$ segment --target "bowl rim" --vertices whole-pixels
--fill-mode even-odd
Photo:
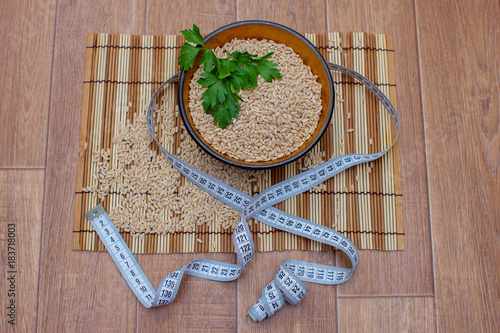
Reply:
[[[286,26],[274,22],[262,20],[246,20],[231,23],[221,27],[213,31],[204,38],[204,43],[222,31],[237,26],[249,24],[255,24],[268,25],[282,29],[294,35],[303,41],[316,55],[325,69],[330,87],[330,103],[325,123],[317,136],[306,148],[296,155],[288,159],[271,164],[259,165],[255,164],[251,165],[232,161],[227,159],[211,150],[194,132],[187,118],[183,98],[183,89],[186,73],[188,71],[181,71],[178,89],[178,101],[180,114],[185,127],[189,134],[201,148],[211,156],[227,164],[245,169],[262,170],[271,169],[286,165],[302,157],[312,149],[318,142],[324,134],[331,121],[336,100],[336,95],[331,72],[324,58],[314,45],[304,36],[296,31]]]

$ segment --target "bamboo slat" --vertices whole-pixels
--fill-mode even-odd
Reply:
[[[100,186],[95,176],[98,167],[102,167],[103,158],[95,159],[92,155],[110,149],[109,166],[117,165],[118,156],[117,145],[112,140],[119,130],[145,113],[150,97],[163,81],[178,71],[177,58],[180,46],[184,41],[183,36],[143,36],[103,34],[89,34],[87,44],[78,166],[73,243],[74,250],[102,251],[104,248],[83,214],[101,202],[107,210],[118,207],[124,199],[116,184],[112,185],[110,193],[102,203],[98,196],[82,189]],[[361,249],[402,250],[404,245],[399,147],[397,142],[393,149],[381,159],[370,164],[360,165],[345,171],[316,188],[277,205],[279,209],[335,229],[347,236]],[[336,102],[331,124],[319,144],[312,149],[311,154],[323,156],[323,160],[350,153],[371,153],[387,147],[395,134],[390,118],[379,102],[355,80],[335,71],[332,75],[334,81]],[[394,53],[391,36],[360,33],[304,34],[315,45],[326,60],[352,68],[371,79],[396,104],[397,100],[394,67]],[[163,234],[152,233],[135,235],[120,230],[133,253],[233,252],[232,231],[216,223],[219,216],[215,215],[209,224],[196,225],[195,229]],[[322,244],[274,229],[254,220],[250,227],[258,251],[289,250],[310,250],[321,251],[330,249]],[[284,167],[261,172],[250,184],[254,195],[280,181],[293,176],[305,169],[303,159]],[[159,122],[156,131],[163,145],[170,153],[178,154],[184,138],[180,117],[165,118],[168,126],[177,128],[176,133],[167,135]],[[157,107],[173,113],[176,105],[176,86],[167,87]],[[141,196],[141,214],[145,216],[150,194],[144,192]],[[177,215],[165,209],[162,224]],[[158,147],[151,145],[152,154],[159,153]],[[181,187],[188,181],[181,179]]]

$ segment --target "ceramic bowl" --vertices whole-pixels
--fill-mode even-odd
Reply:
[[[199,146],[216,159],[235,166],[253,169],[267,169],[285,165],[299,158],[308,152],[319,140],[326,130],[333,112],[335,101],[335,96],[332,78],[326,62],[314,46],[303,36],[297,32],[285,26],[276,23],[264,21],[242,21],[227,25],[216,30],[207,36],[204,40],[205,45],[210,49],[214,49],[218,46],[222,46],[234,38],[243,39],[251,38],[272,40],[290,47],[302,58],[304,63],[310,67],[313,74],[318,76],[317,80],[322,86],[321,96],[322,104],[322,109],[316,129],[308,140],[295,151],[288,155],[277,159],[259,162],[250,162],[236,159],[221,153],[214,149],[200,134],[194,124],[189,107],[189,84],[198,68],[201,54],[196,59],[194,67],[181,73],[179,88],[179,105],[180,113],[186,129]]]

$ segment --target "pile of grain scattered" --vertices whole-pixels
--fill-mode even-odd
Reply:
[[[92,151],[92,174],[88,184],[94,184],[82,189],[92,195],[101,203],[109,202],[109,215],[117,227],[136,236],[152,233],[161,234],[195,230],[196,225],[209,225],[213,223],[217,229],[234,227],[239,217],[239,212],[217,200],[183,177],[167,161],[162,154],[157,153],[157,149],[147,128],[145,115],[134,115],[134,121],[119,128],[113,139],[113,149]],[[178,111],[158,109],[156,130],[160,140],[167,149],[174,149],[174,137],[178,136],[180,144],[175,153],[182,159],[198,169],[224,182],[245,193],[250,194],[262,191],[257,185],[263,183],[262,179],[266,176],[266,171],[239,169],[223,163],[211,157],[196,145],[189,135],[184,134],[185,130],[178,120]],[[308,170],[323,162],[324,154],[315,149],[297,162],[300,171]]]
[[[93,172],[89,183],[94,185],[83,188],[83,192],[89,192],[102,202],[108,199],[110,206],[109,215],[118,227],[135,235],[154,233],[162,234],[180,231],[194,231],[196,225],[216,223],[215,225],[225,229],[232,227],[237,223],[239,212],[217,200],[183,177],[167,161],[162,154],[157,153],[151,136],[147,128],[145,115],[134,115],[134,121],[119,129],[113,140],[115,151],[105,150],[93,151]],[[190,137],[182,133],[180,146],[177,150],[178,156],[198,169],[225,182],[246,193],[251,194],[252,186],[256,181],[259,171],[254,171],[237,169],[214,159],[200,149]],[[174,119],[179,112],[157,111],[158,122],[162,135],[162,143],[172,144],[174,135],[179,131]]]
[[[223,130],[213,124],[213,116],[205,113],[202,106],[201,95],[206,89],[202,87],[196,82],[202,71],[201,67],[196,73],[190,83],[189,106],[194,123],[204,139],[219,152],[240,160],[251,161],[267,161],[286,156],[295,151],[308,139],[316,129],[322,108],[321,101],[321,86],[317,81],[317,77],[312,74],[310,67],[304,64],[301,57],[289,47],[270,40],[259,40],[254,39],[242,40],[235,39],[214,51],[218,57],[225,57],[225,51],[247,51],[253,54],[263,55],[269,52],[274,52],[272,58],[278,65],[282,78],[271,82],[266,82],[259,76],[257,88],[249,89],[240,92],[242,99],[239,118]]]

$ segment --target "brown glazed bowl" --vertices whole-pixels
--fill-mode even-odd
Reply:
[[[274,160],[258,162],[249,162],[233,158],[219,152],[213,148],[205,141],[196,128],[190,113],[189,104],[189,84],[199,65],[201,53],[196,60],[194,67],[181,73],[179,88],[179,104],[181,117],[188,132],[202,149],[217,159],[229,164],[240,167],[254,169],[267,169],[285,165],[299,158],[309,151],[318,141],[325,131],[333,114],[335,93],[331,74],[325,61],[321,55],[316,49],[304,36],[289,28],[272,22],[251,20],[232,23],[220,28],[208,35],[204,40],[205,45],[210,49],[214,49],[218,46],[222,46],[234,38],[243,39],[251,38],[272,40],[290,47],[302,57],[304,63],[310,67],[313,74],[318,76],[318,81],[322,86],[321,96],[322,108],[317,128],[306,142],[294,152],[286,156]]]

